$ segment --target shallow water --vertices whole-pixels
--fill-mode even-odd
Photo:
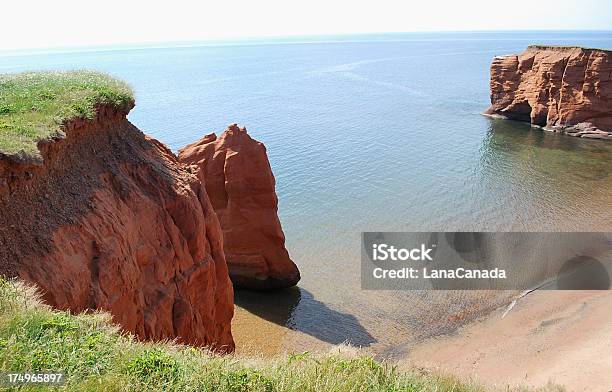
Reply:
[[[308,349],[349,341],[383,355],[403,355],[413,342],[436,333],[451,332],[455,325],[489,307],[504,303],[511,293],[395,292],[360,291],[359,276],[359,240],[361,231],[440,231],[449,230],[504,231],[582,231],[609,230],[612,226],[612,143],[585,140],[543,132],[521,123],[492,119],[479,115],[488,105],[489,64],[494,55],[520,52],[529,44],[557,44],[612,48],[612,32],[582,33],[581,32],[400,34],[233,43],[186,47],[144,48],[116,48],[76,52],[0,54],[0,72],[40,69],[97,68],[127,80],[136,90],[137,106],[130,115],[131,122],[176,150],[212,131],[222,131],[231,121],[246,125],[252,135],[266,144],[276,178],[281,217],[291,255],[302,271],[301,288],[278,295],[237,293],[238,312],[233,328],[240,348],[273,352]]]

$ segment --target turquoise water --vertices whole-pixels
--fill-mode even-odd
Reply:
[[[520,52],[530,44],[578,45],[612,48],[612,32],[504,32],[496,33],[447,33],[378,35],[239,42],[175,47],[113,48],[41,53],[0,53],[0,72],[45,69],[97,68],[129,81],[136,91],[137,105],[129,117],[139,128],[175,149],[234,122],[247,126],[251,135],[265,143],[277,181],[280,211],[290,253],[303,272],[299,290],[286,295],[287,300],[269,309],[267,297],[239,293],[236,301],[251,312],[302,333],[284,336],[286,349],[301,349],[315,342],[336,343],[348,340],[383,354],[396,354],[399,346],[423,336],[423,328],[472,304],[469,294],[366,292],[359,289],[359,240],[361,231],[416,231],[471,230],[508,231],[574,231],[609,230],[612,226],[612,143],[585,140],[533,130],[526,124],[492,119],[479,115],[489,104],[488,88],[489,68],[492,56]],[[483,302],[498,303],[497,295]]]

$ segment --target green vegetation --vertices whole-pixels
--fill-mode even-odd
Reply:
[[[610,52],[610,49],[596,48],[584,47],[580,46],[562,45],[545,45],[535,44],[533,45],[529,45],[528,48],[537,49],[576,49],[593,50],[597,50],[606,52]]]
[[[451,392],[483,391],[480,387],[460,383],[454,379],[417,371],[402,373],[391,365],[377,362],[371,358],[336,354],[323,355],[299,354],[268,360],[230,355],[220,356],[205,350],[171,343],[143,343],[124,333],[110,323],[110,317],[104,313],[93,313],[76,315],[54,310],[42,304],[32,289],[16,281],[0,279],[0,372],[40,372],[44,371],[63,372],[67,375],[66,384],[58,388],[71,391],[95,390],[114,391],[290,391],[362,391],[411,392],[422,391]],[[44,390],[44,386],[20,386],[21,390]]]
[[[72,72],[40,72],[0,75],[0,153],[10,155],[19,154],[38,156],[37,141],[57,135],[60,131],[60,125],[67,120],[80,117],[91,119],[95,116],[96,105],[105,104],[126,108],[133,100],[133,93],[128,85],[101,73],[89,71],[74,71]]]

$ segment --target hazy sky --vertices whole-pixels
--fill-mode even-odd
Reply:
[[[464,30],[563,29],[612,29],[612,1],[606,0],[473,0],[439,1],[433,0],[413,1],[377,0],[373,1],[351,0],[225,0],[203,1],[179,0],[166,1],[114,0],[93,1],[83,0],[20,0],[3,2],[0,29],[0,49],[16,49],[184,41],[209,40],[250,37],[381,32]]]

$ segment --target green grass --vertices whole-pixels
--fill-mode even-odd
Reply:
[[[444,377],[420,371],[400,372],[393,365],[378,362],[370,357],[357,354],[337,354],[315,355],[304,353],[284,356],[274,359],[251,358],[234,355],[215,355],[206,350],[167,342],[151,343],[138,342],[132,336],[119,332],[118,328],[110,323],[110,317],[104,313],[94,313],[75,315],[51,309],[40,302],[33,289],[17,281],[0,279],[0,372],[26,372],[61,371],[67,375],[67,383],[59,389],[71,391],[254,391],[362,391],[409,392],[424,391],[451,392],[485,391],[481,387],[461,383],[450,377]],[[41,390],[45,387],[21,386],[21,390]]]
[[[94,118],[97,105],[104,104],[125,108],[134,101],[133,93],[129,86],[123,82],[101,73],[90,71],[74,71],[70,72],[37,72],[0,75],[0,154],[13,155],[38,156],[37,142],[59,134],[61,124],[67,120],[80,117],[90,119]]]
[[[536,44],[532,45],[529,45],[528,48],[535,49],[576,49],[593,50],[597,50],[606,52],[610,52],[611,50],[610,49],[596,48],[584,47],[580,46],[564,45],[547,45]]]

